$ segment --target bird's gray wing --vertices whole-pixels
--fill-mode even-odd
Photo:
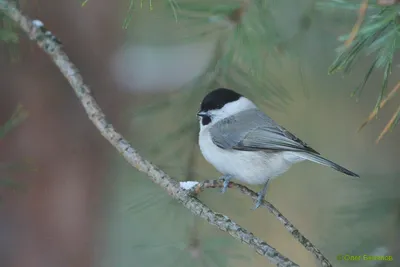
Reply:
[[[210,129],[211,136],[214,144],[223,149],[231,149],[249,151],[291,151],[308,152],[320,154],[294,135],[282,127],[261,111],[257,109],[250,109],[238,113],[222,120],[213,125]]]

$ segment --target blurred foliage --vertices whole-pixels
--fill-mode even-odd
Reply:
[[[282,42],[283,38],[278,31],[274,17],[271,11],[274,1],[221,1],[217,2],[208,0],[199,2],[187,1],[174,1],[174,10],[180,23],[189,21],[200,30],[192,30],[193,35],[185,36],[185,39],[191,41],[218,33],[219,41],[216,48],[215,59],[208,71],[213,79],[204,84],[193,83],[192,87],[199,88],[214,89],[219,86],[224,87],[232,87],[254,99],[263,99],[267,105],[278,109],[291,100],[288,92],[273,74],[267,63],[273,61],[279,64],[278,47]]]
[[[400,185],[400,173],[386,174],[363,175],[364,182],[362,183],[349,181],[344,183],[340,180],[340,194],[343,200],[339,203],[332,204],[335,212],[327,211],[323,211],[323,218],[329,221],[335,221],[336,225],[347,226],[342,228],[327,226],[322,222],[319,232],[323,233],[327,245],[337,253],[331,257],[338,255],[373,255],[378,248],[384,248],[385,254],[393,256],[395,260],[392,262],[388,262],[383,266],[392,267],[398,266],[398,258],[400,255],[395,251],[398,249],[400,233],[400,196],[397,189]],[[348,266],[366,266],[364,262],[351,262]],[[382,251],[376,255],[384,255]]]
[[[385,221],[390,221],[390,218],[399,213],[400,197],[395,188],[400,185],[399,174],[394,174],[387,177],[385,185],[382,183],[374,179],[369,179],[363,186],[358,188],[359,192],[359,201],[355,200],[354,205],[350,205],[344,206],[338,209],[338,216],[341,216],[350,225],[357,225],[361,229],[368,229],[370,235],[365,235],[363,239],[355,240],[354,251],[350,251],[356,255],[373,251],[375,248],[386,244],[388,236],[399,236],[400,232],[399,221],[397,221],[397,225],[393,225],[393,228],[387,227],[383,227]],[[382,238],[377,238],[378,235]],[[376,235],[373,234],[375,231]]]
[[[12,173],[29,170],[32,170],[32,165],[28,162],[14,162],[10,163],[0,162],[0,187],[2,187],[14,190],[19,190],[24,188],[21,184],[10,177],[3,175],[2,172]],[[0,126],[0,150],[1,148],[1,142],[10,131],[16,127],[26,119],[28,115],[27,111],[19,104],[16,109],[13,113],[10,119]]]
[[[163,95],[161,100],[152,100],[150,105],[135,111],[134,117],[141,121],[152,120],[151,116],[158,115],[162,112],[171,112],[180,123],[174,128],[161,137],[157,136],[155,140],[149,140],[152,155],[156,154],[164,159],[184,154],[188,144],[198,142],[192,136],[196,135],[198,130],[198,122],[195,117],[200,102],[206,93],[218,87],[225,87],[232,88],[254,100],[260,105],[283,111],[285,105],[292,101],[288,91],[274,74],[280,63],[280,59],[289,54],[287,48],[283,48],[284,38],[276,27],[274,15],[271,8],[275,1],[249,1],[244,4],[240,1],[228,1],[224,0],[216,1],[209,0],[199,1],[166,1],[168,15],[173,14],[177,24],[182,24],[191,29],[184,33],[179,41],[185,43],[217,38],[213,58],[206,70],[196,78],[169,95]],[[164,149],[166,143],[170,144],[171,151]],[[130,15],[126,17],[125,21],[129,20]]]
[[[210,65],[208,70],[190,84],[185,85],[174,97],[166,98],[152,106],[153,109],[146,109],[147,114],[152,110],[159,110],[166,107],[177,106],[179,102],[191,105],[198,102],[208,91],[218,87],[227,87],[234,88],[249,97],[277,110],[283,110],[283,106],[292,100],[288,92],[274,75],[283,57],[289,56],[293,62],[296,56],[292,48],[294,41],[303,38],[311,23],[311,16],[316,12],[313,6],[300,18],[297,34],[288,39],[279,29],[276,20],[276,0],[246,1],[214,1],[166,0],[165,3],[172,13],[177,23],[187,25],[190,29],[181,40],[188,42],[205,39],[211,36],[220,36],[215,51],[215,60]],[[359,10],[359,18],[351,33],[340,37],[345,44],[338,48],[338,56],[330,68],[328,73],[341,72],[348,74],[362,55],[376,54],[376,58],[367,72],[364,79],[351,95],[359,97],[373,72],[380,69],[384,71],[383,83],[377,98],[375,108],[360,129],[372,120],[378,112],[395,94],[400,87],[400,82],[392,90],[390,94],[385,97],[389,79],[392,69],[393,57],[399,45],[399,17],[400,5],[396,4],[385,6],[374,0],[364,1],[327,0],[316,2],[316,7],[337,11],[343,9],[355,13]],[[139,7],[143,8],[144,2],[152,9],[152,2],[130,0],[129,10],[123,26],[127,28],[133,15],[132,10]],[[400,118],[400,105],[379,136],[377,142],[397,124]],[[190,89],[194,95],[197,102],[188,101],[188,93],[181,93]],[[184,132],[182,128],[173,132],[168,136],[175,136]],[[194,130],[194,124],[186,128]],[[183,110],[192,110],[184,105]],[[191,125],[185,121],[182,125]],[[362,13],[364,7],[366,15]],[[299,71],[302,76],[301,65]]]
[[[374,70],[382,69],[384,73],[382,86],[380,89],[375,107],[368,119],[360,128],[362,128],[375,117],[380,109],[393,97],[395,93],[400,87],[400,83],[393,88],[391,93],[384,98],[388,85],[390,75],[392,71],[393,59],[395,53],[400,47],[400,5],[395,3],[391,5],[382,6],[381,2],[376,0],[364,1],[326,0],[323,2],[319,3],[320,7],[333,10],[338,10],[342,9],[354,12],[359,11],[359,19],[351,33],[340,37],[341,41],[346,42],[342,46],[338,48],[338,55],[336,59],[329,69],[329,73],[342,72],[345,74],[349,74],[357,61],[362,55],[368,56],[374,53],[375,59],[358,87],[353,91],[352,95],[359,96],[367,83]],[[379,136],[377,142],[400,121],[400,105]]]
[[[10,119],[1,126],[0,127],[0,140],[4,138],[6,134],[10,132],[11,130],[17,126],[24,120],[27,118],[28,114],[24,108],[23,109],[22,105],[18,105],[16,109],[13,113]]]
[[[15,60],[18,59],[18,54],[17,45],[19,41],[19,36],[17,32],[19,28],[18,27],[11,19],[6,16],[1,12],[0,13],[0,43],[4,42],[8,48],[11,60]],[[19,1],[15,0],[11,0],[14,4],[18,6],[19,2]]]

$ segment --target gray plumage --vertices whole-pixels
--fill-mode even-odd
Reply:
[[[213,143],[222,149],[229,149],[245,151],[262,151],[266,153],[287,151],[296,152],[304,152],[304,158],[317,163],[331,167],[348,175],[358,177],[358,175],[350,171],[331,161],[324,158],[316,151],[307,144],[278,124],[263,112],[258,109],[248,109],[230,116],[217,122],[211,126],[209,130]]]
[[[306,151],[318,153],[298,138],[279,125],[264,113],[258,109],[248,109],[221,120],[211,126],[210,131],[214,143],[221,148],[226,149],[233,149],[251,151],[263,150],[266,151]]]

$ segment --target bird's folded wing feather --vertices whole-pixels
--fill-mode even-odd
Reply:
[[[230,149],[250,151],[289,151],[308,152],[320,154],[294,135],[282,127],[261,111],[257,109],[249,109],[226,118],[213,125],[210,129],[211,136],[214,143],[222,149]]]

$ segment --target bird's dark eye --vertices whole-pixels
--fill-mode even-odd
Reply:
[[[211,118],[208,116],[202,116],[202,124],[203,126],[207,125],[211,122]]]

